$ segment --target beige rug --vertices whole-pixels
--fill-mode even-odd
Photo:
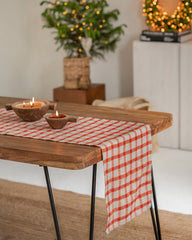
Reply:
[[[46,187],[44,188],[29,185],[0,180],[0,240],[52,240],[56,239],[49,201]],[[54,193],[62,237],[62,240],[89,240],[89,223],[90,201],[90,197],[69,192],[54,190]],[[151,221],[150,212],[143,214],[124,226],[117,229],[107,236],[105,233],[106,219],[106,214],[105,201],[102,199],[96,199],[96,206],[95,227],[94,236],[94,240],[155,240]],[[171,212],[160,211],[160,219],[161,223],[163,240],[192,240],[192,216],[170,213]]]

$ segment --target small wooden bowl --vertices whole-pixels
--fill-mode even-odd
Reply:
[[[56,116],[56,114],[50,114],[45,117],[45,118],[48,123],[49,124],[51,128],[56,129],[60,129],[64,127],[68,122],[77,122],[78,118],[74,116],[71,116],[63,114],[59,114],[59,116]]]
[[[25,106],[23,102],[16,102],[12,104],[6,104],[5,107],[8,110],[14,110],[14,111],[17,115],[18,116],[25,121],[29,121],[28,122],[40,120],[47,112],[49,110],[55,110],[56,106],[56,104],[55,103],[51,103],[47,101],[39,100],[40,101],[35,101],[35,103],[34,107],[30,108],[30,101],[31,100],[27,100],[26,102],[25,100]],[[29,106],[29,107],[25,107],[28,106]]]

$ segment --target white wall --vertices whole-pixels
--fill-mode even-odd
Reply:
[[[65,54],[63,50],[56,52],[56,46],[50,29],[42,29],[41,13],[42,9],[39,5],[39,0],[19,0],[13,1],[11,0],[1,1],[0,8],[0,31],[1,35],[0,40],[0,95],[23,97],[29,98],[33,96],[46,99],[52,99],[52,92],[53,88],[63,85],[63,71],[62,60]],[[128,25],[122,40],[119,44],[116,52],[106,55],[106,61],[98,60],[94,60],[91,65],[91,78],[94,83],[106,83],[106,93],[108,99],[114,98],[122,96],[132,95],[132,41],[138,37],[144,23],[142,15],[142,0],[137,1],[129,0],[109,0],[110,8],[119,8],[121,12],[119,23],[124,23]]]

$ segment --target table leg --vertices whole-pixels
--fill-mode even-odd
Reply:
[[[153,226],[154,231],[156,240],[159,240],[158,233],[158,232],[155,219],[153,210],[152,205],[150,209],[151,215]]]
[[[56,233],[57,237],[57,240],[61,240],[60,231],[57,217],[55,205],[53,196],[51,184],[48,170],[47,166],[42,167],[44,168],[44,170],[47,186],[50,202],[53,216],[53,217],[55,228]]]
[[[96,180],[97,168],[97,164],[95,164],[94,166],[93,164],[93,168],[92,183],[92,189],[91,202],[91,206],[90,221],[90,231],[89,240],[93,240],[94,226],[94,222],[95,206],[95,200],[96,184]]]
[[[152,207],[151,208],[151,215],[153,223],[154,231],[156,236],[157,235],[158,235],[158,239],[157,236],[156,237],[156,240],[160,240],[162,239],[161,236],[160,222],[159,217],[158,209],[157,200],[155,187],[154,178],[153,171],[153,167],[151,170],[152,181],[152,185],[153,199],[155,214],[155,218],[154,220],[154,215]]]

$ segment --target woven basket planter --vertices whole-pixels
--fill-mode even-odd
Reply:
[[[64,87],[68,89],[80,89],[78,88],[86,89],[90,86],[91,82],[90,81],[90,61],[89,57],[85,57],[79,58],[71,57],[73,58],[64,58],[63,63],[64,61]]]

